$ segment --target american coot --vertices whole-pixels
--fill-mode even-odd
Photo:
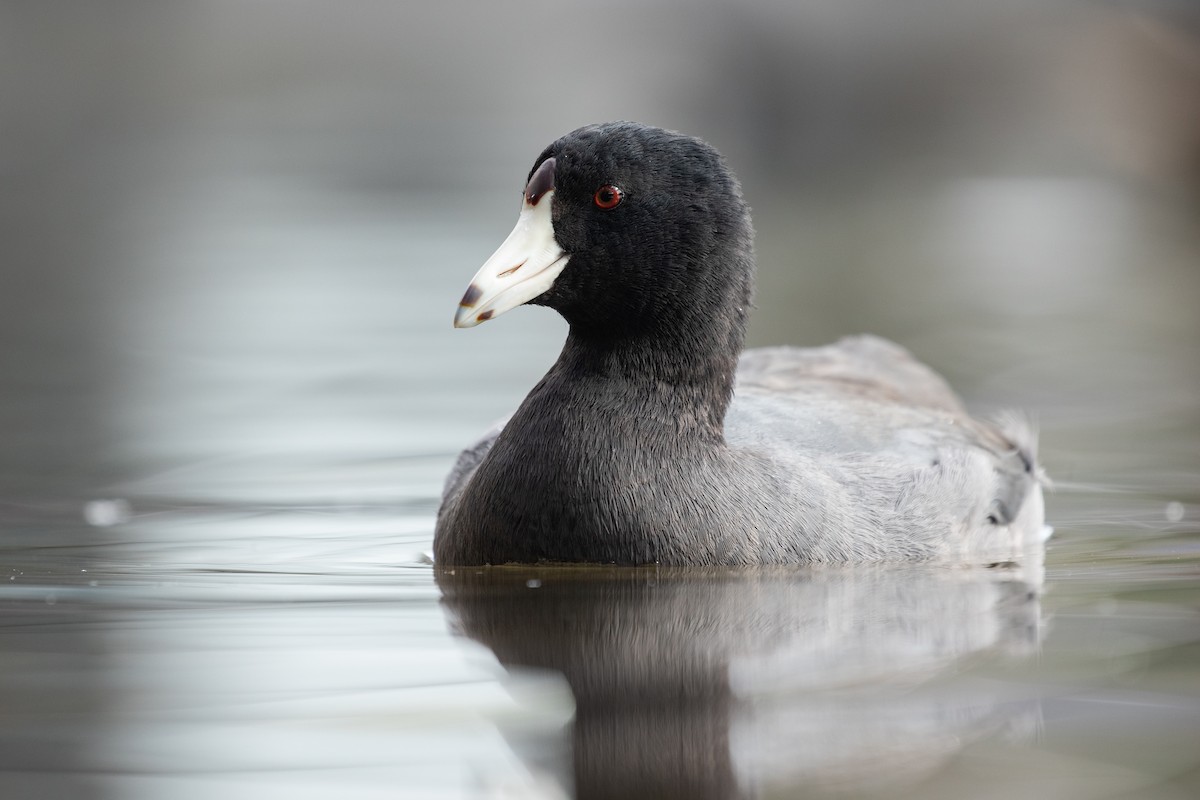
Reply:
[[[454,325],[471,327],[524,303],[550,306],[571,326],[560,357],[508,421],[461,454],[446,483],[435,534],[435,560],[447,566],[546,561],[681,565],[738,565],[899,560],[1011,560],[1043,540],[1043,503],[1032,428],[1014,416],[993,424],[971,419],[945,381],[894,343],[870,336],[851,337],[825,347],[742,350],[755,269],[750,216],[736,179],[713,147],[692,137],[634,123],[618,122],[580,128],[546,147],[530,171],[516,228],[475,276],[460,303]]]

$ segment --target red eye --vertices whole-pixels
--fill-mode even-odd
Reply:
[[[593,200],[594,204],[599,208],[603,210],[609,210],[618,206],[621,202],[623,198],[623,193],[619,188],[613,185],[604,185],[598,189],[594,195]]]

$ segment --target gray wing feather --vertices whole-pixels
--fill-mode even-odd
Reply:
[[[872,335],[861,335],[844,338],[828,346],[812,348],[780,347],[761,348],[745,351],[741,356],[737,376],[737,389],[754,388],[790,394],[813,392],[827,395],[832,391],[888,402],[927,407],[958,413],[965,413],[961,402],[945,380],[915,358],[904,348],[888,340]]]

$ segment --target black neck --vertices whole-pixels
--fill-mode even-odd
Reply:
[[[732,395],[737,361],[741,349],[742,331],[720,332],[684,324],[678,328],[634,336],[593,335],[573,328],[556,363],[545,378],[549,388],[576,395],[583,404],[605,406],[607,397],[624,405],[630,413],[644,417],[647,429],[712,442],[723,441],[724,417]],[[628,421],[629,429],[641,428],[636,419]]]
[[[738,255],[727,253],[722,265],[691,277],[683,297],[673,292],[660,291],[637,297],[623,296],[623,303],[639,304],[638,313],[621,316],[613,305],[584,303],[562,311],[571,328],[559,359],[543,381],[561,393],[576,394],[585,406],[591,403],[593,393],[626,399],[628,410],[639,409],[648,415],[678,418],[680,433],[693,433],[703,439],[723,441],[724,417],[732,396],[737,362],[743,347],[754,278],[753,259],[747,243]]]

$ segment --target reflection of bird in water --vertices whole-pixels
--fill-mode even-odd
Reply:
[[[455,324],[470,327],[526,302],[552,306],[570,323],[570,333],[559,359],[506,424],[463,453],[447,483],[435,538],[435,558],[445,565],[543,561],[704,566],[900,560],[966,562],[1008,560],[1042,544],[1043,509],[1034,433],[1016,420],[994,425],[972,419],[942,379],[899,347],[876,337],[856,337],[817,349],[777,348],[742,352],[755,271],[750,216],[736,179],[712,147],[689,137],[629,122],[582,127],[549,146],[533,165],[517,227],[471,282],[460,304]]]
[[[505,667],[562,671],[574,694],[573,771],[578,797],[750,797],[767,787],[802,786],[811,791],[865,789],[881,781],[917,781],[976,738],[1004,728],[1026,728],[1037,719],[1038,705],[939,685],[938,676],[988,654],[1025,655],[1036,649],[1040,637],[1039,566],[959,569],[909,566],[817,569],[713,570],[506,567],[439,569],[437,579],[455,628],[490,648]]]

